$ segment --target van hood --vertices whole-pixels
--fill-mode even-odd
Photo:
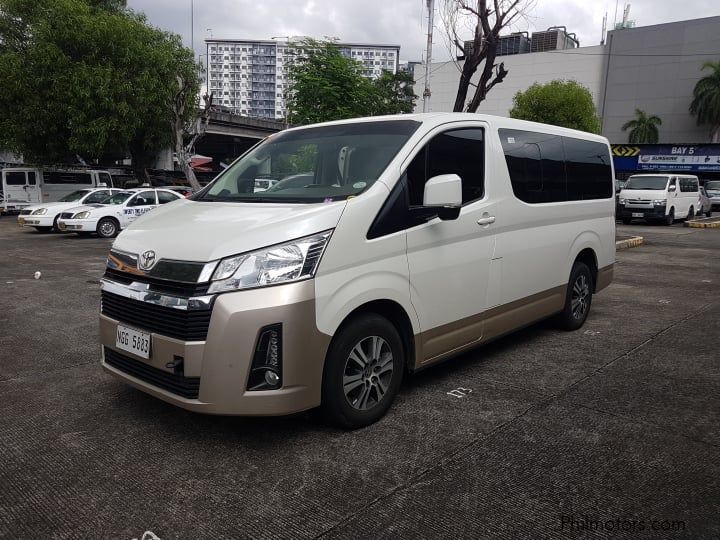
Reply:
[[[54,209],[58,209],[64,207],[71,207],[78,201],[72,202],[59,202],[55,202],[39,203],[35,203],[31,205],[24,207],[25,210],[36,210],[41,208]]]
[[[203,202],[181,199],[149,212],[135,221],[117,237],[113,247],[126,252],[138,254],[148,250],[155,251],[157,259],[168,259],[207,262],[277,244],[334,228],[337,224],[347,203],[343,201],[312,204],[236,203]]]
[[[619,195],[620,198],[631,199],[642,199],[646,200],[663,199],[667,198],[667,192],[664,190],[642,190],[631,189],[633,190],[622,189]]]

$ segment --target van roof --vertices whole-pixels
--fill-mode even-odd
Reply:
[[[691,175],[678,173],[666,172],[663,171],[655,173],[649,173],[633,174],[629,177],[634,177],[667,176],[684,177],[697,179],[697,175]]]
[[[476,113],[448,112],[431,112],[427,113],[419,113],[365,117],[334,121],[295,127],[289,129],[294,130],[323,125],[323,126],[338,125],[349,123],[374,122],[405,120],[410,120],[421,122],[427,126],[433,127],[455,121],[485,121],[494,127],[535,131],[571,136],[604,142],[608,142],[605,137],[587,132],[551,125],[499,116]]]

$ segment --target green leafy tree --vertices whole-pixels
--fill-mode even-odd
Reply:
[[[388,114],[411,113],[414,111],[416,101],[418,97],[413,90],[414,81],[413,77],[410,73],[403,71],[398,71],[396,74],[389,71],[384,71],[380,77],[373,81],[378,96],[375,102],[376,106],[374,114]]]
[[[289,68],[290,88],[286,94],[288,122],[292,124],[305,124],[372,115],[412,112],[416,96],[412,90],[413,80],[409,74],[402,72],[395,74],[384,72],[382,76],[373,81],[363,76],[363,64],[343,55],[339,47],[332,41],[320,41],[309,39],[292,45],[298,53]]]
[[[126,9],[123,1],[49,0],[0,0],[0,78],[3,82],[0,98],[0,146],[23,154],[27,160],[45,163],[57,163],[79,156],[86,160],[104,160],[122,158],[131,155],[137,176],[142,179],[160,148],[169,146],[173,137],[174,100],[178,85],[177,76],[182,75],[194,89],[200,87],[192,51],[182,46],[179,36],[161,31],[148,25],[144,17]],[[184,112],[189,118],[196,113],[197,92],[187,92],[188,105]]]
[[[662,120],[658,116],[652,115],[648,115],[640,109],[636,109],[634,119],[627,122],[620,128],[624,131],[629,131],[628,138],[628,142],[634,144],[640,144],[644,143],[655,144],[659,141],[659,135],[658,126],[662,125]]]
[[[595,133],[600,133],[600,123],[590,90],[575,81],[555,80],[545,84],[536,83],[532,85],[523,92],[517,92],[513,99],[513,105],[509,115],[513,118],[545,123]]]
[[[689,109],[691,114],[696,116],[698,125],[710,125],[710,134],[712,142],[720,142],[720,62],[707,61],[702,66],[701,71],[709,70],[710,74],[703,77],[696,84],[693,91],[693,99]]]

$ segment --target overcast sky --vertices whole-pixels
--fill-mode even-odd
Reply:
[[[197,54],[205,53],[204,38],[232,38],[267,39],[277,36],[337,37],[342,41],[400,44],[402,60],[421,60],[425,46],[426,19],[425,0],[194,0],[194,43]],[[596,45],[600,42],[603,16],[607,11],[611,27],[615,12],[615,2],[600,0],[535,0],[535,5],[512,30],[544,30],[550,26],[563,25],[579,36],[581,46]],[[720,15],[720,2],[715,0],[633,0],[629,18],[641,26],[687,19]],[[191,12],[191,0],[128,0],[128,7],[146,14],[151,24],[181,34],[186,44],[190,46]],[[436,14],[433,60],[448,60],[449,53],[442,37],[442,24]],[[618,3],[618,21],[622,18],[623,5]],[[446,0],[436,0],[437,6]]]

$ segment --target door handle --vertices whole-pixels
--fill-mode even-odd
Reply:
[[[482,226],[484,225],[488,225],[495,222],[495,217],[493,216],[486,216],[488,217],[483,217],[479,219],[478,218],[477,224]]]

